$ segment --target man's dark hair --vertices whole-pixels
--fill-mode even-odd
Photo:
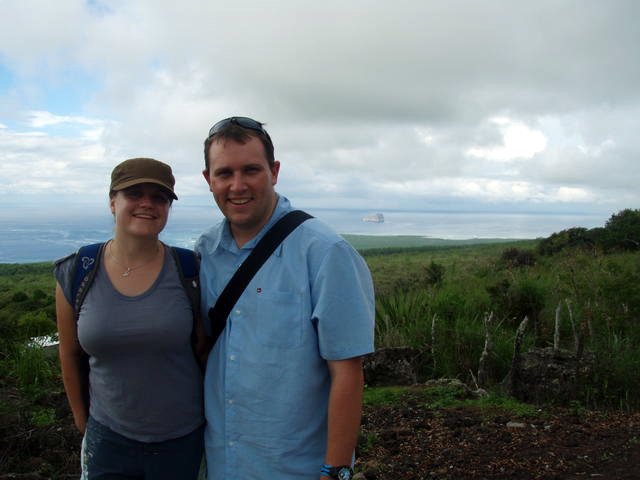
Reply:
[[[244,128],[235,123],[229,123],[218,132],[206,138],[204,142],[204,151],[205,167],[208,171],[210,166],[209,157],[209,151],[212,143],[220,141],[224,142],[231,140],[241,144],[247,143],[251,137],[255,137],[259,139],[263,145],[268,163],[269,167],[273,167],[275,162],[274,147],[270,137],[266,132],[264,134],[255,130]]]

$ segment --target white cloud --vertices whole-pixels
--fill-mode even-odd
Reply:
[[[416,128],[415,131],[418,137],[421,141],[427,145],[432,145],[434,141],[434,137],[429,131],[429,130],[422,128]]]
[[[95,119],[68,120],[46,112],[38,112],[30,126],[38,125],[40,129],[69,121],[86,126],[88,134],[84,135],[82,131],[75,135],[58,135],[43,130],[17,131],[10,128],[0,129],[0,194],[39,194],[48,193],[54,195],[65,193],[81,193],[91,196],[103,191],[106,187],[105,178],[114,164],[112,159],[106,154],[106,150],[95,130],[95,126],[102,123]]]
[[[547,140],[544,134],[540,131],[532,129],[522,123],[518,122],[506,117],[494,117],[489,121],[497,126],[502,136],[502,141],[500,145],[484,146],[476,146],[469,148],[466,152],[467,155],[493,160],[504,161],[509,161],[522,158],[529,159],[535,155],[545,150],[547,144]]]
[[[583,189],[579,188],[567,187],[560,187],[557,191],[556,196],[556,200],[564,202],[587,202],[593,200],[593,195]]]
[[[5,88],[0,81],[0,193],[24,191],[53,194],[59,190],[102,196],[111,167],[125,158],[144,155],[167,161],[175,168],[179,198],[209,194],[201,177],[203,140],[212,122],[231,114],[250,115],[267,122],[283,166],[278,189],[306,204],[399,205],[441,198],[475,204],[509,202],[538,205],[592,204],[631,206],[640,204],[637,121],[640,111],[640,63],[636,60],[640,32],[635,23],[640,7],[636,1],[538,2],[431,2],[399,0],[395,3],[329,0],[320,4],[285,0],[279,2],[247,0],[239,4],[168,0],[98,3],[79,0],[3,2],[0,18],[0,61],[13,78]],[[53,187],[38,175],[50,168]]]
[[[29,124],[31,127],[38,128],[62,124],[96,125],[100,125],[102,122],[97,120],[78,116],[64,116],[56,115],[50,112],[44,111],[33,111],[26,114],[29,118]]]

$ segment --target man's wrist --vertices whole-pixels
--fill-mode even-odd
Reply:
[[[350,480],[353,476],[353,471],[349,465],[334,466],[324,463],[321,468],[320,475],[327,477],[331,479],[340,480]]]

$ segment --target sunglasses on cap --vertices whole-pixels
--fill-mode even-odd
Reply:
[[[253,130],[258,132],[268,137],[268,135],[264,128],[262,123],[248,117],[229,117],[218,122],[213,125],[209,131],[209,137],[210,137],[218,133],[226,127],[231,124],[235,124],[239,126],[244,128]]]

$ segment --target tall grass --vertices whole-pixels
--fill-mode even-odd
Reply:
[[[8,360],[8,363],[19,388],[27,397],[36,399],[50,388],[55,380],[57,372],[53,365],[51,357],[47,355],[44,348],[38,345],[22,345],[14,348]]]
[[[553,344],[556,309],[560,303],[560,346],[571,351],[575,348],[574,330],[585,348],[595,355],[594,378],[590,380],[584,401],[595,406],[640,408],[640,253],[625,253],[606,255],[581,251],[565,251],[553,257],[525,256],[532,263],[517,267],[500,256],[508,246],[487,245],[470,247],[367,257],[376,284],[376,342],[378,347],[407,346],[428,350],[435,353],[433,377],[448,376],[470,381],[477,370],[485,336],[483,317],[492,311],[494,316],[491,332],[494,347],[488,364],[491,382],[499,383],[508,372],[512,358],[515,329],[524,316],[528,316],[532,325],[525,337],[525,350],[535,345],[545,347]],[[435,262],[444,267],[444,276],[438,285],[429,284],[428,269]],[[435,316],[435,337],[430,331]]]
[[[418,347],[427,343],[429,335],[429,302],[428,295],[421,291],[410,290],[386,296],[380,297],[376,303],[376,336],[379,345],[385,347],[409,346]]]

